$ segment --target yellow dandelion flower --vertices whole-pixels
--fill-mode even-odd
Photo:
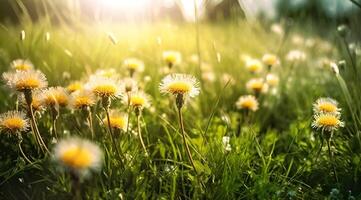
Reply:
[[[17,59],[13,61],[12,61],[10,65],[12,69],[22,71],[32,70],[34,67],[32,63],[29,60]]]
[[[86,90],[80,90],[75,92],[70,95],[70,100],[69,104],[70,108],[75,109],[83,109],[92,106],[96,103],[96,98],[94,94],[90,91]]]
[[[109,119],[110,123],[110,127],[114,129],[117,129],[125,131],[127,130],[128,121],[128,117],[124,114],[115,111],[111,111],[110,114]],[[106,117],[104,120],[103,118],[103,122],[106,127],[108,123]]]
[[[128,104],[129,101],[129,104],[133,107],[142,109],[143,108],[148,108],[150,105],[150,96],[145,93],[141,91],[136,91],[138,92],[132,92],[129,96],[127,95],[124,96],[123,101],[126,104]]]
[[[51,87],[43,91],[43,101],[46,106],[54,106],[58,105],[62,107],[64,107],[68,105],[69,101],[69,96],[65,89],[62,87]]]
[[[262,58],[263,63],[268,66],[270,67],[275,65],[278,64],[279,61],[276,55],[270,54],[265,54]]]
[[[136,58],[128,58],[124,60],[123,65],[124,67],[133,73],[136,72],[143,72],[144,70],[144,63],[140,60]]]
[[[314,120],[312,124],[312,127],[316,129],[320,129],[331,132],[336,130],[339,128],[344,126],[344,121],[343,123],[340,119],[340,115],[338,114],[323,113],[319,113],[314,115]]]
[[[246,96],[242,96],[237,100],[236,105],[237,109],[243,109],[247,110],[254,111],[258,110],[259,104],[256,98],[252,95],[244,95]]]
[[[7,83],[9,87],[21,92],[28,90],[40,89],[46,87],[47,85],[46,77],[45,76],[41,71],[37,70],[37,71],[32,70],[28,70],[26,71],[7,72],[3,73],[3,78]]]
[[[335,100],[331,98],[319,98],[313,105],[313,109],[315,113],[324,113],[339,114],[341,110],[342,109],[338,108],[338,102]]]
[[[193,97],[198,96],[200,91],[199,84],[197,80],[194,76],[185,74],[170,74],[163,78],[159,87],[159,88],[162,93],[166,93],[176,95],[180,94],[186,96]]]
[[[248,59],[246,62],[246,69],[252,73],[258,73],[262,71],[263,67],[262,63],[259,60],[255,59]]]
[[[257,93],[259,93],[264,92],[264,93],[268,91],[268,86],[264,81],[262,78],[254,78],[250,80],[246,83],[246,86],[247,90]]]
[[[175,51],[164,51],[163,54],[163,59],[168,66],[171,67],[175,65],[180,63],[182,58],[181,59],[181,54],[179,52]]]
[[[26,117],[25,113],[17,111],[9,111],[0,115],[0,129],[6,132],[14,133],[19,132],[26,131],[29,127],[29,122],[27,118]]]
[[[67,87],[68,92],[71,93],[81,90],[83,87],[83,83],[79,81],[75,81],[75,82],[70,83]]]
[[[92,76],[86,86],[86,88],[89,88],[96,96],[104,98],[104,97],[109,98],[116,98],[121,96],[120,84],[114,79],[110,78],[103,77],[97,76]]]
[[[69,139],[64,139],[57,143],[54,150],[54,156],[57,161],[64,166],[80,174],[84,174],[91,170],[95,170],[100,168],[102,163],[102,152],[99,147],[95,144],[89,141],[83,139],[75,138],[67,138]]]
[[[273,74],[267,74],[266,79],[267,84],[272,87],[276,87],[278,85],[279,81],[279,80],[278,76],[277,76]]]

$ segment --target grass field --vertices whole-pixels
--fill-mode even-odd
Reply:
[[[283,33],[275,31],[276,25],[272,27],[243,21],[219,24],[199,23],[198,32],[195,24],[165,22],[154,24],[99,24],[95,25],[79,24],[71,26],[54,26],[45,22],[31,23],[27,22],[17,26],[1,25],[0,30],[0,73],[11,71],[10,62],[17,58],[28,59],[45,74],[49,87],[61,86],[65,88],[66,95],[61,97],[51,94],[58,102],[51,104],[41,96],[45,109],[35,112],[36,121],[23,132],[8,130],[4,124],[4,119],[0,117],[0,122],[3,134],[0,138],[0,199],[221,199],[361,199],[360,109],[361,109],[359,84],[360,56],[359,46],[348,47],[348,37],[344,38],[333,28],[325,35],[320,36],[312,27],[281,26]],[[140,89],[149,95],[150,105],[140,112],[139,107],[131,106],[120,97],[112,98],[110,103],[110,118],[115,117],[114,110],[128,115],[129,127],[125,121],[119,122],[122,127],[108,129],[106,97],[97,98],[96,103],[87,109],[76,109],[68,105],[73,97],[67,86],[78,79],[84,85],[91,76],[106,76],[128,84],[129,72],[122,62],[131,56],[144,61],[144,72],[135,72],[133,77]],[[180,107],[177,91],[172,95],[165,95],[159,90],[163,77],[173,73],[183,73],[195,76],[199,83],[200,95],[188,98]],[[343,128],[331,123],[318,129],[312,128],[314,117],[314,104],[320,97],[330,97],[338,102],[337,119],[345,123]],[[75,136],[89,140],[100,148],[104,155],[74,153],[68,158],[56,149],[62,139]],[[3,80],[0,90],[0,112],[20,110],[27,114],[26,118],[31,118],[31,113],[22,100],[24,90],[14,87],[19,92],[10,89]],[[264,54],[275,54],[279,62],[269,67],[261,63],[262,70],[253,74],[247,62],[251,58],[261,61]],[[239,97],[245,95],[254,95],[259,104],[257,109],[240,108],[235,105]],[[163,52],[169,50],[179,51],[183,59],[169,69],[162,56]],[[261,85],[267,84],[268,91],[259,92],[245,87],[251,78],[263,78]],[[187,142],[194,162],[189,159],[180,126],[183,122]],[[99,166],[87,171],[87,162],[97,156]],[[63,144],[67,149],[72,140],[76,143],[77,139],[68,139]],[[21,134],[23,155],[19,150],[19,138]],[[142,147],[139,136],[140,129],[145,143]],[[97,79],[91,79],[88,85],[96,84]],[[46,145],[39,144],[40,134]],[[66,99],[64,106],[60,104],[59,99]],[[178,108],[182,114],[183,120],[179,120]],[[123,97],[128,97],[128,92],[121,92]],[[39,129],[39,135],[34,131],[36,125]],[[266,81],[268,73],[274,74]],[[336,66],[341,73],[334,72]]]

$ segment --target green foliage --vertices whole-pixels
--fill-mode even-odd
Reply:
[[[158,85],[163,76],[161,55],[164,50],[175,49],[182,53],[184,62],[173,70],[202,77],[198,64],[189,61],[189,57],[197,52],[194,26],[187,24],[174,24],[170,22],[149,25],[120,24],[101,24],[95,25],[79,24],[53,26],[45,20],[38,23],[25,23],[21,26],[0,26],[0,73],[8,70],[10,61],[16,58],[27,58],[46,74],[50,86],[65,86],[72,81],[82,79],[99,69],[115,68],[122,77],[128,76],[121,63],[126,57],[137,57],[145,62],[145,70],[138,78],[145,91],[152,96],[152,110],[145,110],[141,120],[144,139],[150,156],[146,157],[136,136],[131,133],[117,135],[117,143],[125,155],[125,166],[121,166],[102,121],[105,116],[99,105],[92,110],[94,114],[95,141],[104,151],[103,169],[83,180],[81,190],[84,199],[299,199],[346,199],[359,198],[361,193],[359,120],[361,105],[358,99],[361,92],[358,83],[359,74],[351,70],[359,70],[358,54],[347,56],[341,47],[344,43],[336,44],[330,42],[340,39],[336,34],[329,34],[326,39],[318,37],[306,28],[301,31],[293,28],[283,37],[265,30],[257,24],[242,22],[227,24],[200,24],[200,52],[203,63],[211,66],[216,78],[214,82],[202,80],[200,96],[187,102],[184,112],[185,126],[199,178],[205,187],[199,185],[197,178],[187,158],[178,124],[174,102],[158,92]],[[6,199],[71,199],[71,176],[55,163],[51,155],[43,155],[36,149],[30,133],[24,134],[24,150],[35,162],[29,165],[20,157],[15,139],[4,134],[0,138],[0,196]],[[267,52],[277,53],[281,61],[281,65],[271,70],[280,77],[280,82],[274,93],[261,94],[260,109],[241,124],[240,136],[237,136],[237,120],[242,114],[235,109],[234,103],[240,95],[248,94],[245,88],[246,81],[255,76],[247,71],[240,58],[243,53],[258,59]],[[342,118],[346,123],[346,128],[337,132],[333,141],[339,183],[334,182],[326,147],[320,149],[319,132],[311,130],[312,103],[321,96],[329,96],[338,100],[342,109]],[[72,135],[90,139],[90,132],[81,113],[72,112],[68,109],[61,109],[57,128],[62,138]],[[52,123],[49,111],[45,111],[38,119],[40,131],[51,149],[54,145],[51,130]],[[341,77],[336,77],[329,68],[318,63],[324,57],[334,60],[345,59],[347,64],[341,71]],[[15,97],[3,86],[0,93],[0,110],[4,112],[15,108]],[[308,55],[306,60],[290,61],[286,59],[288,51],[294,49],[302,50]],[[313,48],[292,42],[295,33],[315,42]],[[222,136],[230,136],[231,151],[226,151],[222,142]],[[126,106],[116,99],[111,108],[126,112]],[[119,41],[115,46],[106,34],[111,31]],[[25,30],[26,38],[23,42],[19,40],[19,30]],[[134,113],[131,117],[132,132],[136,131]],[[235,80],[222,80],[226,73]],[[151,76],[151,81],[147,83],[143,81],[145,76]],[[50,40],[45,40],[46,32],[50,32]]]

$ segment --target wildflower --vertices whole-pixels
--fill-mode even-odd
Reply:
[[[257,73],[261,72],[263,67],[261,62],[259,60],[255,59],[248,59],[246,62],[246,66],[247,70],[251,72],[252,73]]]
[[[283,36],[285,31],[284,30],[281,24],[275,24],[277,23],[273,24],[272,24],[270,28],[272,32],[273,32],[278,35]]]
[[[174,95],[176,95],[180,94],[186,96],[194,97],[198,95],[200,91],[199,86],[199,84],[197,80],[194,76],[185,74],[170,74],[172,75],[168,75],[164,78],[163,79],[161,84],[160,85],[160,90],[162,93],[166,93]]]
[[[29,60],[17,59],[13,61],[12,61],[10,65],[12,69],[22,71],[32,70],[34,67],[32,63]]]
[[[331,62],[330,65],[331,69],[335,74],[336,75],[340,74],[339,73],[339,69],[337,64],[333,62]]]
[[[43,101],[46,106],[58,106],[65,107],[68,105],[69,101],[69,96],[65,89],[62,87],[51,87],[43,91]]]
[[[235,85],[236,83],[236,81],[233,76],[227,73],[223,73],[225,74],[222,74],[221,79],[222,83],[225,84],[229,83],[229,85]]]
[[[26,90],[30,90],[39,89],[46,87],[47,85],[46,77],[45,76],[41,71],[37,70],[29,70],[25,71],[7,72],[3,73],[3,78],[6,82],[9,87],[15,89],[16,91],[23,92]]]
[[[132,78],[125,78],[121,81],[120,88],[121,92],[124,93],[134,92],[138,90],[138,83]]]
[[[124,96],[123,100],[125,103],[126,105],[129,101],[129,105],[135,108],[140,109],[140,110],[144,108],[148,108],[150,105],[149,99],[150,99],[149,95],[148,95],[143,92],[139,91],[135,92],[133,92],[128,96],[129,95]]]
[[[216,76],[215,76],[214,72],[210,71],[205,71],[207,72],[202,72],[202,79],[205,81],[210,82],[214,82],[216,80]]]
[[[110,78],[114,79],[118,78],[118,75],[115,69],[114,68],[110,68],[108,69],[102,69],[98,70],[93,74],[95,75],[92,75],[90,79],[95,76],[96,77]]]
[[[228,152],[232,150],[232,148],[230,144],[230,137],[228,136],[223,136],[222,139],[222,143],[225,151]]]
[[[129,58],[125,60],[124,60],[123,64],[126,69],[130,72],[130,77],[132,77],[135,72],[143,72],[144,70],[144,64],[141,60],[134,58]]]
[[[266,79],[267,84],[272,87],[276,87],[278,85],[279,81],[279,80],[278,76],[277,76],[273,74],[267,74]]]
[[[102,163],[102,152],[99,147],[95,144],[89,141],[83,139],[75,138],[67,138],[69,139],[64,139],[59,142],[55,147],[54,152],[54,156],[57,161],[64,166],[69,169],[78,174],[78,175],[85,174],[90,170],[96,170],[100,168]]]
[[[343,123],[340,119],[340,115],[339,114],[323,113],[318,113],[314,115],[314,120],[312,124],[312,127],[316,129],[321,129],[330,132],[337,130],[339,128],[344,126],[344,121]]]
[[[109,117],[110,127],[113,129],[126,131],[127,129],[128,121],[128,117],[124,114],[115,111],[111,111]],[[107,118],[105,118],[104,120],[103,118],[103,123],[105,124],[109,123],[107,121]]]
[[[13,133],[22,132],[28,130],[29,126],[29,121],[26,117],[25,113],[17,111],[9,111],[0,115],[0,130],[2,130],[6,132]]]
[[[96,96],[104,98],[116,98],[121,96],[120,85],[117,81],[111,78],[109,78],[98,76],[92,76],[87,84],[87,86]]]
[[[194,76],[185,74],[171,74],[163,78],[159,87],[161,93],[170,94],[176,96],[176,104],[178,112],[178,116],[180,128],[182,135],[183,143],[184,143],[188,158],[196,174],[197,174],[197,170],[194,163],[189,147],[186,140],[184,126],[183,118],[181,110],[184,104],[185,99],[188,97],[194,97],[198,95],[200,91],[199,84],[197,80]],[[199,182],[201,182],[198,176],[197,177]]]
[[[96,102],[96,98],[94,94],[91,91],[87,90],[80,90],[71,94],[70,98],[70,102],[69,104],[71,108],[76,109],[84,109],[93,106]]]
[[[300,61],[304,61],[306,58],[307,57],[305,52],[300,50],[292,50],[288,52],[286,56],[286,60],[291,61],[289,62]]]
[[[175,51],[164,51],[163,54],[163,59],[169,68],[171,68],[175,65],[181,62],[181,54],[179,52]]]
[[[246,96],[242,96],[237,100],[236,105],[237,109],[243,109],[247,110],[254,111],[258,110],[259,104],[256,98],[252,95],[244,95]]]
[[[279,61],[276,55],[270,54],[265,54],[262,58],[263,63],[270,68],[271,67],[277,64]]]
[[[335,114],[339,114],[341,110],[342,109],[338,108],[338,102],[335,100],[331,98],[319,98],[313,105],[313,109],[315,113],[326,113]]]
[[[71,93],[81,90],[83,88],[83,84],[81,82],[77,81],[71,83],[66,87],[68,88],[66,88],[69,93]]]
[[[250,79],[246,84],[246,88],[250,91],[252,91],[256,93],[256,94],[260,94],[262,92],[267,92],[268,88],[268,86],[264,81],[262,78],[252,78],[254,79]]]

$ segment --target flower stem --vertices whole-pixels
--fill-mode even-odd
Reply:
[[[25,94],[24,95],[28,106],[28,111],[30,116],[31,124],[31,128],[34,136],[37,142],[40,147],[40,148],[44,153],[44,148],[46,152],[50,153],[50,152],[46,146],[42,138],[38,129],[34,114],[32,104],[32,96],[31,91],[27,91],[23,93]]]
[[[104,106],[104,109],[106,114],[108,126],[108,128],[110,136],[112,142],[117,155],[122,166],[125,167],[122,157],[124,156],[121,154],[117,144],[116,143],[113,133],[110,122],[109,109],[107,106]]]
[[[147,155],[148,157],[148,153],[146,147],[142,138],[142,135],[140,123],[140,118],[141,116],[139,112],[137,115],[137,125],[138,135],[143,149],[144,149],[146,157]]]
[[[331,139],[330,137],[327,141],[328,151],[332,167],[333,167],[334,178],[335,178],[336,183],[338,183],[338,179],[336,171],[334,156],[331,150]]]
[[[91,138],[94,139],[95,137],[93,126],[93,122],[91,108],[89,107],[87,107],[87,110],[86,108],[88,116],[87,117],[88,124],[91,134]]]
[[[23,150],[21,145],[22,141],[20,140],[18,144],[18,145],[20,152],[25,160],[29,163],[32,164],[32,163],[28,157],[26,155]]]
[[[54,106],[51,109],[52,120],[52,124],[53,136],[55,136],[56,139],[58,139],[57,130],[57,120],[59,116],[59,113]]]
[[[196,168],[194,164],[194,162],[189,148],[188,144],[186,140],[184,127],[183,118],[181,110],[181,108],[178,108],[178,112],[179,122],[181,130],[183,141],[184,144],[186,148],[186,152],[189,160],[196,174],[198,175]]]

